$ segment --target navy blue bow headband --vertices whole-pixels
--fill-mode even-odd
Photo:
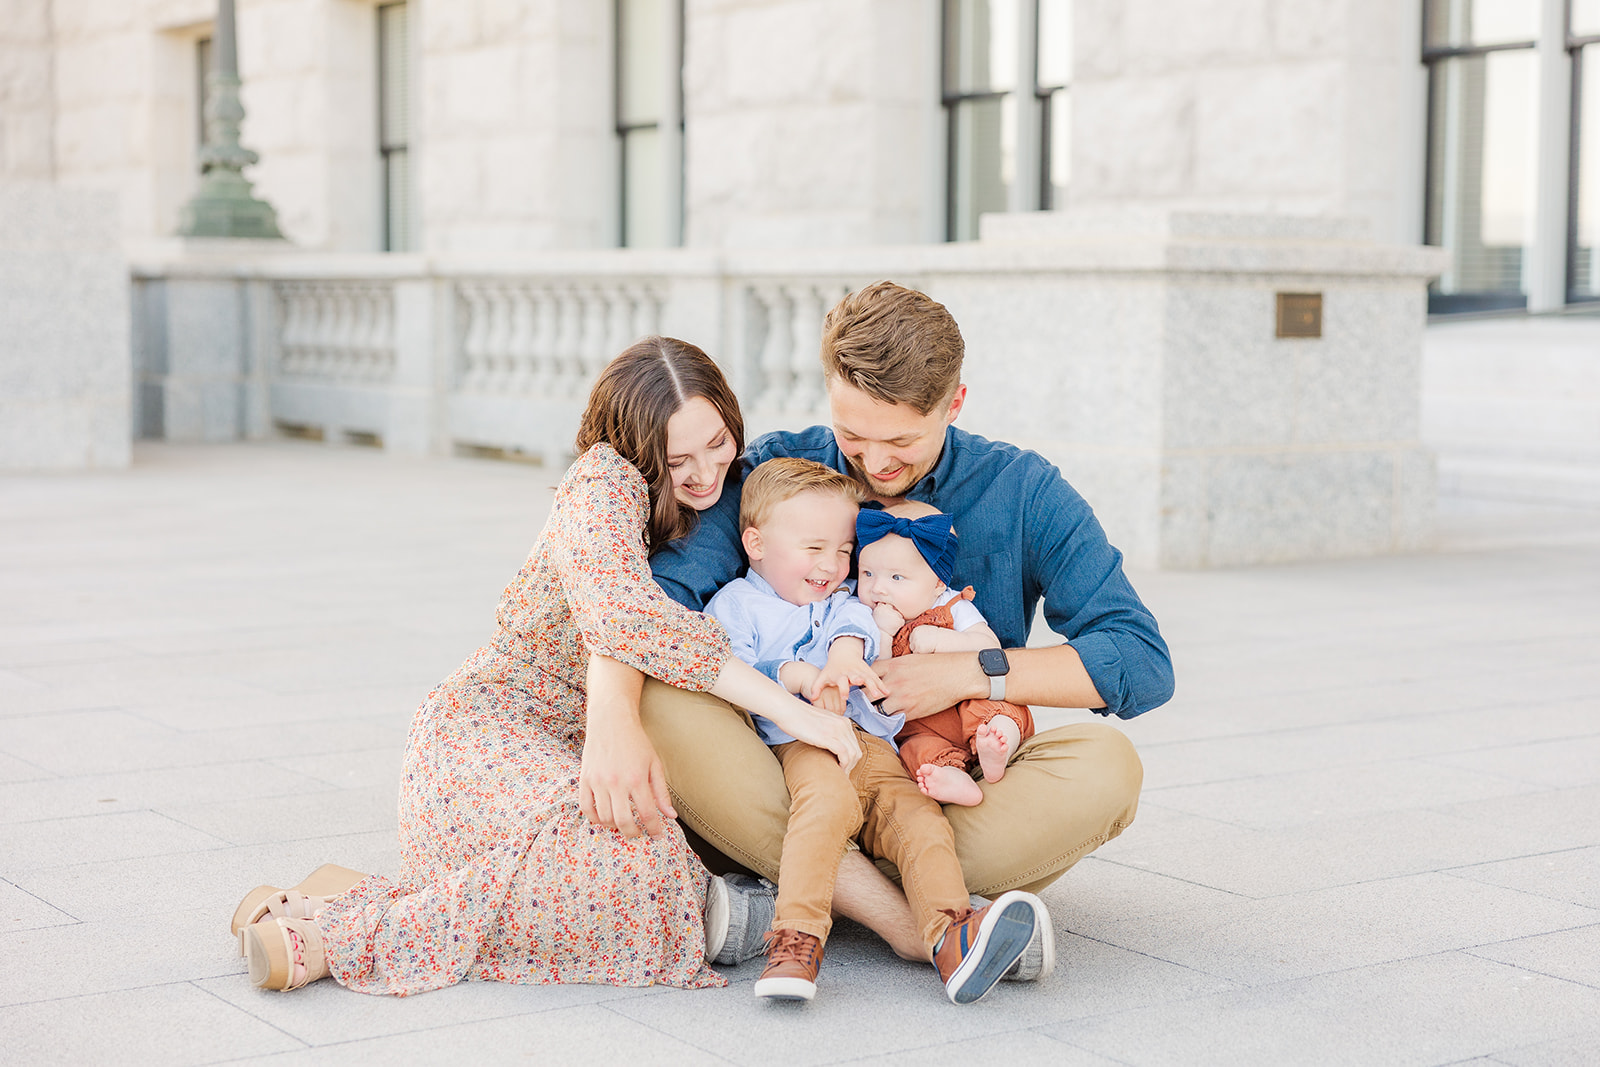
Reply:
[[[858,512],[856,527],[858,549],[863,548],[889,534],[895,534],[911,540],[937,576],[948,586],[952,581],[957,539],[947,515],[936,514],[913,520],[894,516],[885,511],[864,508]]]

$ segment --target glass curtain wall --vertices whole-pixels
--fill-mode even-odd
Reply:
[[[681,20],[682,10],[678,0],[616,0],[616,129],[620,150],[620,244],[624,247],[662,247],[669,243],[669,231],[666,160],[661,127],[668,109],[662,96],[668,86],[666,65],[669,59],[670,20]]]
[[[1016,104],[1019,0],[944,0],[943,100],[948,120],[948,165],[947,238],[956,241],[977,239],[979,214],[1006,211],[1016,173]]]
[[[1572,302],[1600,300],[1600,0],[1571,0],[1568,46],[1572,57],[1573,97],[1573,139],[1571,159],[1572,193],[1569,206],[1568,300]]]
[[[409,145],[411,131],[410,52],[408,9],[405,1],[378,5],[378,63],[379,137],[383,190],[383,250],[388,251],[407,251],[415,248],[413,184]]]
[[[1538,67],[1535,47],[1539,24],[1539,4],[1528,0],[1426,0],[1423,57],[1429,72],[1429,123],[1426,242],[1450,250],[1450,266],[1430,290],[1430,312],[1440,312],[1526,306],[1525,260],[1534,222]]]
[[[1036,93],[1040,101],[1041,129],[1041,209],[1065,208],[1067,187],[1070,177],[1070,85],[1072,69],[1072,0],[1038,0],[1036,44],[1037,48]]]

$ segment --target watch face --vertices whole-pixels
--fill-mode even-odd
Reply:
[[[986,675],[993,677],[1007,674],[1009,670],[1009,663],[1004,651],[1000,649],[985,649],[980,651],[978,655],[980,667]]]

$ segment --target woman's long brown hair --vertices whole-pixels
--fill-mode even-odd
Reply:
[[[689,400],[701,396],[717,410],[735,445],[735,465],[744,451],[744,427],[738,402],[718,366],[698,347],[677,339],[655,336],[639,341],[607,364],[592,388],[574,446],[579,455],[597,443],[606,442],[641,473],[648,487],[650,513],[644,539],[649,552],[692,531],[699,513],[680,505],[674,495],[666,453],[668,420]]]

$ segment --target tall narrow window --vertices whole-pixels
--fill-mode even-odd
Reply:
[[[1600,0],[1572,0],[1568,44],[1572,57],[1574,142],[1572,146],[1569,230],[1568,301],[1600,301]]]
[[[1072,0],[1038,0],[1036,42],[1037,46],[1036,93],[1040,102],[1040,209],[1065,207],[1067,186],[1070,176],[1070,123],[1071,117],[1069,88],[1072,66]]]
[[[1535,208],[1538,116],[1538,66],[1535,48],[1541,5],[1523,0],[1426,0],[1424,58],[1429,70],[1429,118],[1426,241],[1450,251],[1450,265],[1429,293],[1431,312],[1526,306],[1525,258],[1531,243]]]
[[[1018,0],[944,0],[943,100],[948,120],[948,169],[947,235],[950,240],[972,240],[978,236],[978,217],[983,213],[1007,210],[1015,173],[1017,121],[1016,116]]]
[[[411,131],[410,82],[410,47],[407,3],[397,2],[378,6],[378,48],[379,150],[381,158],[383,190],[383,248],[387,251],[405,251],[414,248],[414,199],[409,147]]]
[[[680,0],[616,0],[616,129],[620,152],[620,244],[625,247],[660,247],[676,243],[682,211],[682,121],[680,52],[682,8]]]

